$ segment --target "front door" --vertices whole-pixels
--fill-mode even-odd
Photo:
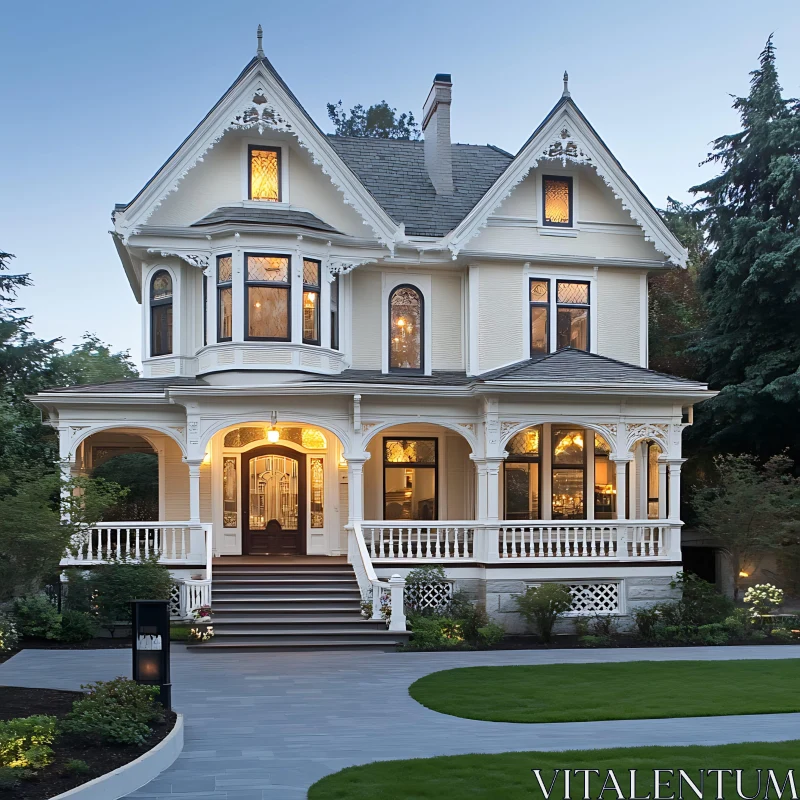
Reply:
[[[243,531],[243,551],[247,554],[305,554],[306,531],[305,526],[306,498],[305,455],[286,447],[274,445],[254,449],[242,455]]]

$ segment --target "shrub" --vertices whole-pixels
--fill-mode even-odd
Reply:
[[[139,562],[119,560],[98,567],[91,580],[99,623],[113,635],[116,623],[130,622],[130,601],[134,599],[152,599],[169,600],[172,584],[168,568],[158,563],[156,555],[149,559]]]
[[[700,641],[704,644],[711,645],[723,645],[728,643],[730,637],[730,633],[723,623],[712,623],[705,625],[699,626],[697,630]]]
[[[64,763],[64,769],[66,773],[74,775],[84,775],[89,773],[91,769],[88,763],[80,759],[70,759]]]
[[[22,636],[27,638],[34,637],[50,639],[58,639],[60,635],[61,617],[57,610],[49,600],[43,596],[34,596],[26,598],[18,598],[14,603],[14,613],[17,620],[18,631]]]
[[[74,568],[70,568],[65,571],[67,579],[65,585],[66,591],[64,601],[62,607],[70,610],[84,612],[88,613],[92,611],[92,588],[90,576],[80,569]]]
[[[750,632],[750,638],[757,641],[762,641],[768,639],[767,633],[762,630],[754,630]]]
[[[552,631],[557,619],[570,609],[572,604],[572,597],[568,587],[559,583],[545,583],[537,587],[530,587],[524,594],[516,596],[515,600],[521,614],[529,624],[535,624],[538,632],[544,642],[549,643],[552,638]]]
[[[88,614],[80,611],[66,610],[61,617],[61,624],[60,633],[58,639],[64,642],[84,642],[93,638],[97,631],[97,626],[95,620]]]
[[[458,622],[452,618],[441,616],[434,617],[418,615],[409,618],[412,633],[410,643],[412,647],[419,649],[430,649],[452,647],[456,647],[462,644],[464,639]]]
[[[432,606],[422,607],[420,603],[420,597],[426,587],[447,583],[445,569],[440,565],[424,565],[410,570],[406,577],[406,607],[411,613],[429,616],[438,613],[448,613],[447,603],[443,603],[438,607]]]
[[[679,617],[679,624],[697,626],[720,622],[733,613],[735,607],[733,601],[719,593],[713,585],[691,573],[679,572],[670,584],[673,589],[681,589],[681,598],[677,601],[675,611]]]
[[[24,770],[7,767],[0,767],[0,792],[9,791],[18,788],[21,782],[21,774]]]
[[[492,647],[501,642],[505,635],[505,630],[502,625],[490,621],[489,623],[477,629],[478,639],[478,644],[483,647]]]
[[[653,639],[655,634],[655,628],[660,619],[660,607],[655,605],[650,607],[638,609],[634,614],[635,621],[639,635],[644,639],[649,641]]]
[[[722,624],[725,628],[731,638],[736,639],[743,639],[750,633],[749,629],[751,627],[749,616],[744,609],[737,609],[732,615],[723,620]]]
[[[489,619],[484,606],[471,601],[464,591],[455,592],[443,616],[457,621],[460,626],[460,633],[466,641],[473,645],[478,643],[479,639],[478,629],[489,624]]]
[[[770,635],[774,638],[783,641],[791,641],[796,638],[790,629],[784,628],[775,628],[771,630]]]
[[[43,715],[37,715],[0,722],[0,767],[23,768],[29,767],[35,769],[46,767],[51,761],[53,752],[49,745],[53,743],[56,735],[56,717]]]
[[[19,636],[17,626],[14,620],[7,614],[0,612],[0,653],[13,651],[18,646],[19,640]]]
[[[589,620],[584,617],[577,617],[574,621],[574,626],[576,635],[580,638],[586,636],[590,634]]]
[[[653,636],[654,640],[665,644],[692,644],[699,640],[695,629],[679,625],[675,625],[657,624],[653,630]]]
[[[157,687],[142,686],[129,679],[120,677],[108,682],[100,681],[83,686],[88,692],[87,697],[75,701],[73,708],[62,725],[64,732],[98,738],[106,742],[127,745],[142,745],[152,733],[151,724],[163,718],[163,708],[154,702],[159,692]]]
[[[594,635],[590,634],[580,637],[579,643],[583,646],[590,647],[609,647],[614,643],[610,635]]]
[[[749,605],[752,616],[757,617],[766,615],[773,611],[783,603],[784,595],[783,590],[778,588],[771,584],[767,583],[754,585],[748,589],[743,599],[745,604]]]
[[[610,638],[617,632],[617,619],[609,615],[595,614],[588,625],[594,635],[602,637]]]

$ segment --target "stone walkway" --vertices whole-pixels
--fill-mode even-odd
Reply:
[[[800,658],[800,646],[527,651],[411,654],[299,653],[189,653],[179,647],[173,651],[173,706],[186,717],[186,746],[179,760],[158,778],[130,796],[136,800],[176,800],[182,798],[225,800],[301,800],[315,780],[345,767],[380,760],[471,753],[651,745],[723,744],[744,741],[777,741],[800,737],[800,714],[542,724],[496,723],[455,718],[428,710],[411,699],[406,689],[418,676],[458,666],[635,661],[650,660],[663,661],[666,674],[671,661],[693,659],[711,660]],[[0,666],[0,684],[75,690],[88,681],[130,674],[129,650],[71,651],[26,650]]]

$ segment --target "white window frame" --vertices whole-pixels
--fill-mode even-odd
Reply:
[[[143,281],[145,302],[143,304],[145,311],[143,330],[142,353],[145,354],[143,361],[171,359],[181,354],[181,300],[182,296],[180,279],[181,271],[166,263],[157,263],[148,266]],[[172,278],[173,286],[172,311],[172,353],[155,356],[151,354],[151,283],[155,273],[162,270],[168,272]]]
[[[551,162],[544,161],[539,164],[536,174],[536,201],[537,205],[536,212],[539,234],[545,236],[559,236],[571,238],[576,238],[580,229],[577,223],[580,195],[579,186],[580,182],[578,170],[571,168],[564,168]],[[544,176],[551,177],[568,177],[572,179],[572,224],[568,226],[556,227],[544,225],[544,204],[543,181]],[[548,164],[552,164],[552,169],[548,169]]]
[[[423,300],[423,374],[429,377],[432,373],[432,355],[431,332],[432,314],[431,310],[432,298],[432,281],[430,275],[406,272],[382,272],[381,312],[381,324],[382,328],[381,341],[382,354],[381,359],[383,374],[390,374],[389,363],[389,299],[392,292],[396,287],[403,285],[410,285],[414,287],[421,293]],[[399,372],[391,374],[403,374]]]
[[[263,207],[288,208],[290,204],[289,187],[289,162],[290,148],[285,142],[253,137],[246,137],[242,140],[240,157],[241,163],[241,188],[244,207]],[[250,200],[249,195],[249,146],[280,149],[280,177],[281,201],[259,200]]]

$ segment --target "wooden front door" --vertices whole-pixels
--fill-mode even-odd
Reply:
[[[287,447],[271,445],[254,449],[242,455],[242,469],[243,549],[246,554],[304,554],[306,541],[306,456]]]

